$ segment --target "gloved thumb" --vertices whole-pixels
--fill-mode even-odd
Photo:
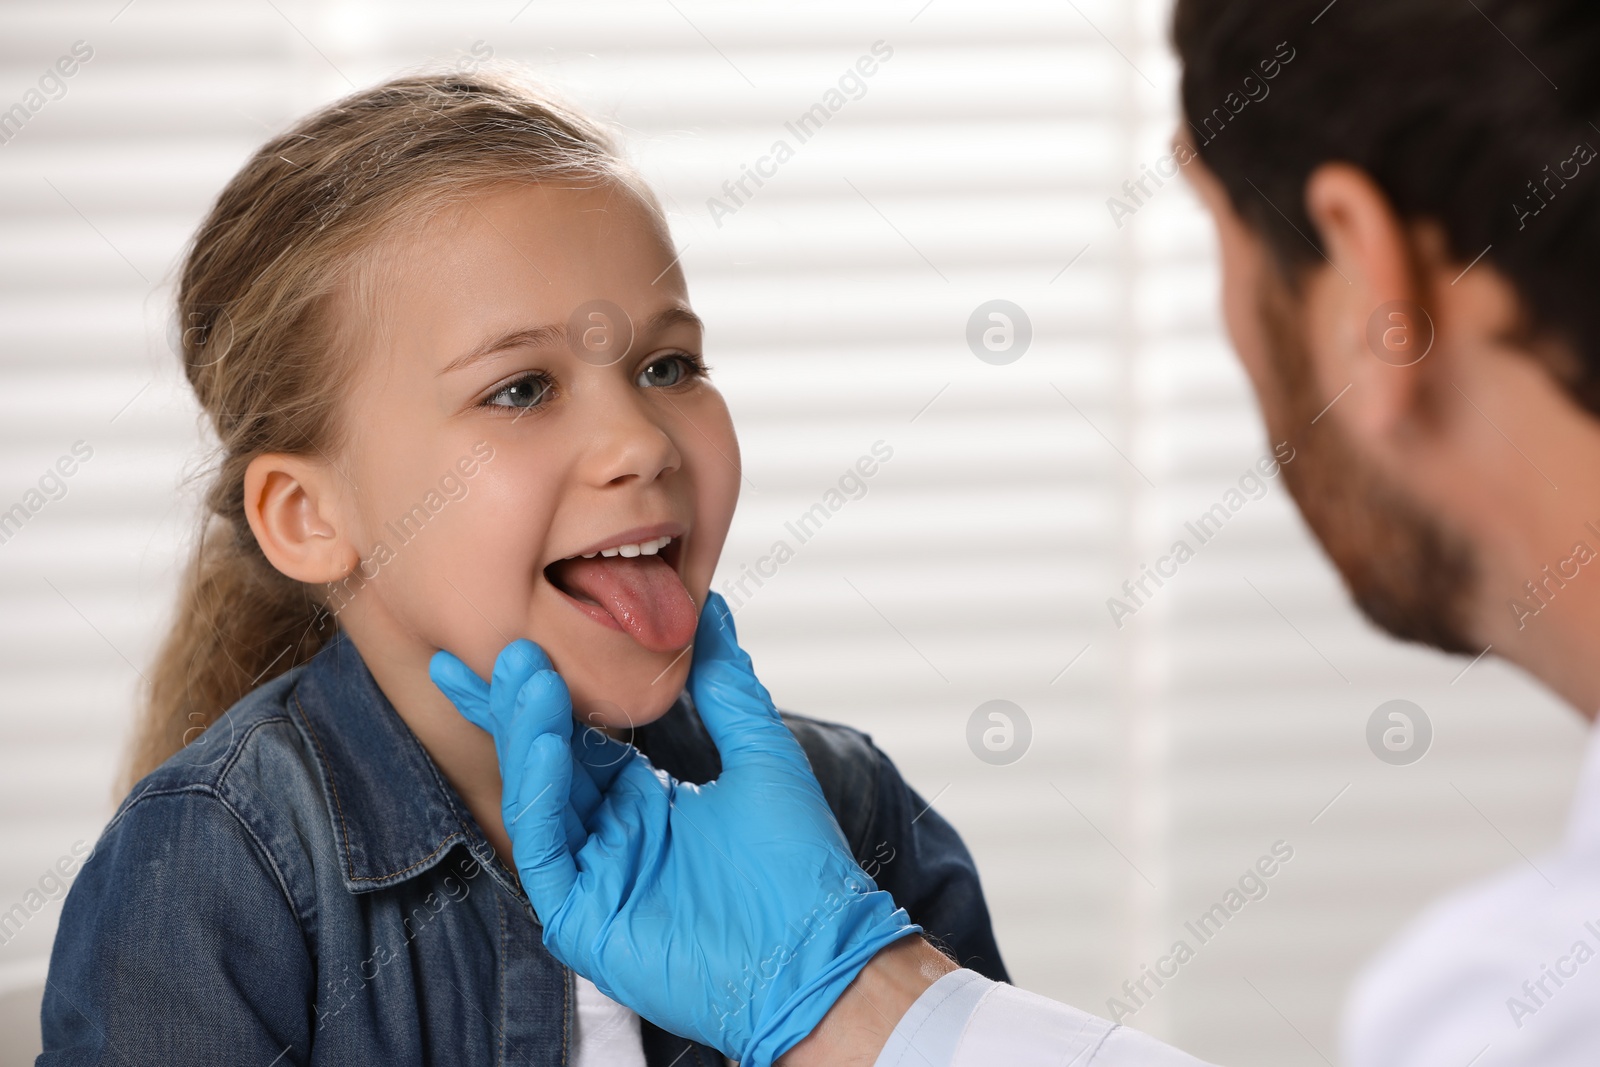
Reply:
[[[725,770],[765,764],[775,757],[809,766],[797,741],[781,720],[764,686],[755,677],[749,656],[738,646],[731,613],[721,595],[710,593],[696,633],[694,659],[689,684],[698,711],[720,755]]]

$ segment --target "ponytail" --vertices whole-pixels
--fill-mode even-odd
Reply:
[[[264,558],[247,528],[241,537],[228,520],[214,514],[202,529],[182,579],[173,625],[166,635],[148,675],[149,686],[128,767],[118,788],[121,793],[209,728],[236,701],[265,680],[309,659],[334,634],[334,618],[302,584],[279,573]]]

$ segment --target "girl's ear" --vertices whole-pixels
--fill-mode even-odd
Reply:
[[[351,542],[336,481],[338,475],[324,462],[289,454],[271,453],[258,456],[248,464],[244,478],[244,508],[248,523],[269,562],[284,575],[305,583],[324,584],[346,577],[361,559],[357,547]]]

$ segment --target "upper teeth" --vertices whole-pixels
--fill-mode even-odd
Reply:
[[[673,540],[669,535],[638,543],[626,544],[603,549],[598,552],[594,552],[583,554],[582,558],[592,558],[598,555],[605,557],[612,557],[619,556],[630,558],[642,555],[655,555]]]

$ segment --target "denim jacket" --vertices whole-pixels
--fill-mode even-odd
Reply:
[[[114,1063],[170,1067],[401,1064],[566,1065],[571,1055],[575,1010],[574,976],[550,955],[515,872],[501,862],[464,804],[376,684],[352,642],[341,631],[307,663],[255,689],[202,735],[139,783],[110,820],[65,900],[42,1010],[44,1048],[38,1066]],[[972,859],[955,831],[912,790],[864,734],[845,727],[786,714],[860,863],[959,962],[999,981],[1006,978]],[[681,779],[704,783],[720,773],[716,749],[685,694],[660,721],[635,731],[634,742],[653,762]],[[643,1022],[643,1047],[651,1067],[722,1067],[721,1054]]]

